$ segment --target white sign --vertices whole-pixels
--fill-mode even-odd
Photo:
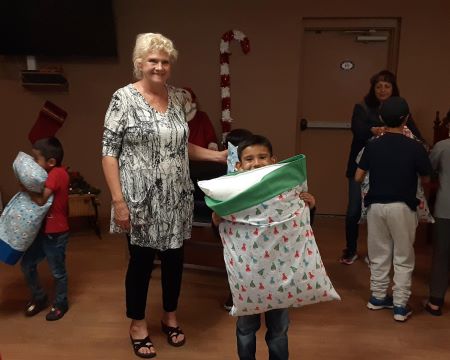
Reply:
[[[340,68],[343,70],[348,71],[354,69],[355,65],[354,64],[351,60],[345,60],[340,63]]]

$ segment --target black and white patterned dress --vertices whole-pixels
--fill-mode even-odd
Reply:
[[[179,248],[183,245],[183,241],[191,236],[193,204],[193,186],[189,176],[188,141],[188,127],[185,117],[186,98],[182,90],[168,86],[168,108],[164,114],[153,109],[131,83],[114,93],[106,114],[104,127],[102,155],[118,157],[122,192],[130,211],[131,224],[130,235],[132,244],[162,250]],[[120,232],[112,217],[110,232]]]

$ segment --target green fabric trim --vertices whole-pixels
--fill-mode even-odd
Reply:
[[[268,174],[262,178],[260,182],[252,186],[243,192],[230,199],[225,201],[215,200],[205,195],[205,201],[207,205],[220,216],[224,216],[244,210],[270,199],[306,181],[306,157],[302,154],[294,156],[278,163],[286,165]]]

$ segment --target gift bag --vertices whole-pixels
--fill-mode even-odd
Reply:
[[[15,265],[22,255],[34,240],[51,205],[53,197],[51,196],[45,205],[40,206],[33,202],[27,192],[19,192],[12,198],[6,206],[0,217],[0,260],[8,264]],[[13,164],[13,168],[17,178],[27,190],[35,192],[42,192],[47,178],[47,172],[40,166],[36,163],[32,157],[20,151]]]
[[[245,172],[235,173],[215,179],[199,182],[199,187],[207,194],[206,203],[218,214],[226,220],[218,226],[224,248],[224,258],[234,305],[230,313],[236,316],[255,314],[278,308],[298,307],[306,305],[340,298],[325,271],[310,223],[309,209],[299,197],[300,193],[307,190],[305,156],[299,155],[277,164]]]

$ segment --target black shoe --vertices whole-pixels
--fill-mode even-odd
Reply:
[[[350,265],[354,263],[358,258],[358,257],[357,253],[351,252],[347,249],[343,249],[343,254],[339,260],[339,261],[341,264]]]
[[[53,306],[50,311],[46,316],[46,320],[49,321],[55,321],[61,319],[65,314],[68,310],[68,308],[67,307],[63,308],[61,307]]]
[[[424,303],[424,310],[428,312],[430,314],[434,316],[441,316],[442,314],[442,310],[440,306],[438,309],[435,309],[431,308],[430,303],[430,302],[428,301]]]
[[[28,302],[25,308],[24,312],[25,316],[29,317],[33,316],[37,314],[49,306],[48,302],[48,298],[46,296],[42,299],[38,300],[33,299]]]

